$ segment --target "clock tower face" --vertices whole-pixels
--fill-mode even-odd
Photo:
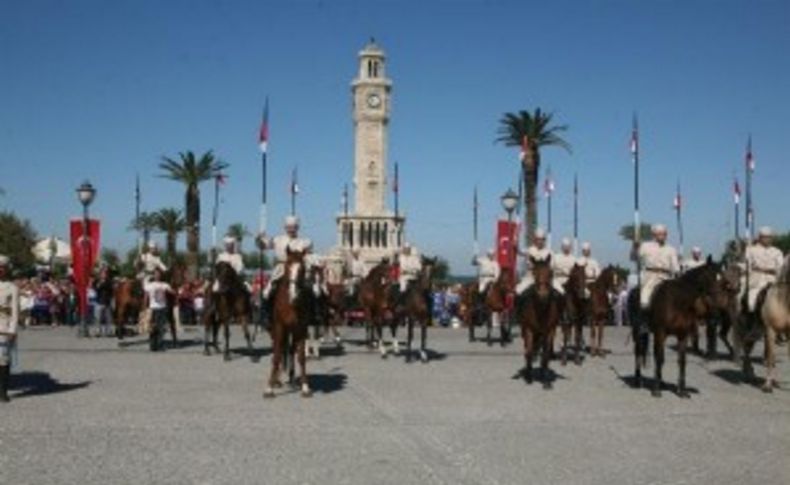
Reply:
[[[383,215],[387,214],[385,201],[387,193],[387,147],[391,82],[385,75],[385,57],[383,51],[374,44],[369,44],[359,53],[359,72],[352,82],[354,132],[355,130],[355,171],[354,178],[356,213],[364,215]]]

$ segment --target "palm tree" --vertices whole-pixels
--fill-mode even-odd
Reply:
[[[238,247],[239,251],[241,251],[243,239],[247,236],[252,234],[242,223],[234,223],[229,226],[227,230],[227,235],[233,237],[238,243]]]
[[[139,218],[133,219],[128,229],[142,232],[143,242],[143,246],[147,245],[150,239],[151,232],[157,227],[156,213],[140,212]]]
[[[540,108],[536,108],[533,113],[523,110],[516,113],[505,113],[499,122],[498,137],[496,141],[501,142],[508,146],[522,146],[526,137],[526,149],[522,159],[524,183],[526,196],[525,206],[528,226],[527,238],[529,243],[533,240],[534,232],[537,226],[537,207],[536,196],[540,163],[540,148],[547,146],[558,146],[571,153],[571,145],[558,134],[567,130],[567,125],[551,125],[553,114],[543,112]]]
[[[200,194],[199,187],[200,183],[210,180],[227,168],[228,164],[216,158],[211,150],[198,157],[191,151],[179,152],[179,161],[163,156],[159,168],[164,172],[161,176],[181,183],[186,186],[185,201],[185,207],[187,239],[187,266],[191,277],[196,278],[198,271],[199,237],[200,215]]]
[[[186,226],[185,220],[180,210],[173,208],[163,208],[155,213],[156,225],[157,230],[166,234],[166,246],[168,261],[172,264],[174,258],[177,250],[177,241],[178,233],[184,230]]]

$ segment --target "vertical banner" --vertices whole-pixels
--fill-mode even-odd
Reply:
[[[100,250],[100,222],[96,219],[89,219],[88,224],[88,231],[87,238],[83,238],[84,221],[81,219],[72,219],[70,222],[70,237],[72,260],[72,267],[75,284],[78,290],[81,315],[85,315],[87,308],[87,289],[90,282],[90,273],[95,263],[98,259],[98,255]]]
[[[516,252],[515,247],[518,243],[519,225],[516,221],[509,222],[506,220],[497,220],[497,260],[501,269],[510,272],[512,276],[516,266]]]

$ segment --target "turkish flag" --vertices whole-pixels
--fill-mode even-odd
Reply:
[[[85,237],[84,231],[85,225],[83,219],[72,219],[70,222],[70,236],[72,260],[72,267],[75,283],[78,290],[81,314],[85,316],[88,306],[87,290],[91,280],[91,275],[92,269],[98,258],[100,247],[100,222],[96,219],[89,219],[87,237]]]
[[[515,248],[518,243],[519,226],[517,222],[509,222],[506,220],[497,220],[497,260],[501,269],[511,271],[515,270],[516,264],[516,252]]]

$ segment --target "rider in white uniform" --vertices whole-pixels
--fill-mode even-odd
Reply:
[[[578,257],[577,264],[585,268],[585,298],[589,298],[590,294],[589,291],[589,287],[591,283],[595,282],[601,273],[600,266],[597,260],[591,256],[591,243],[584,241],[581,246],[582,256]]]
[[[655,240],[641,243],[635,241],[631,253],[631,259],[635,261],[639,259],[641,263],[641,275],[640,304],[642,309],[647,309],[654,290],[660,283],[676,276],[680,270],[676,249],[667,243],[667,228],[661,224],[656,224],[651,228]]]
[[[146,282],[150,281],[152,278],[155,270],[158,269],[163,272],[167,271],[167,268],[160,258],[157,243],[154,241],[149,241],[148,246],[148,251],[141,254],[138,260],[137,265],[139,269],[138,278]]]
[[[361,253],[359,249],[353,249],[351,252],[351,257],[348,263],[348,272],[349,276],[346,280],[346,288],[348,296],[352,296],[356,294],[360,283],[367,276],[368,270],[367,265],[360,258]]]
[[[774,231],[769,227],[763,227],[759,230],[757,243],[747,247],[745,257],[747,266],[746,285],[742,285],[745,289],[748,284],[748,296],[747,301],[748,311],[753,313],[756,309],[757,299],[762,289],[775,282],[782,266],[784,257],[781,251],[773,245]]]
[[[284,233],[273,238],[269,238],[262,234],[258,237],[257,241],[260,247],[265,250],[273,250],[274,254],[274,268],[267,284],[263,291],[264,298],[268,300],[272,287],[284,274],[284,266],[287,256],[287,249],[289,248],[294,251],[305,251],[312,247],[312,242],[308,239],[299,237],[299,219],[295,216],[290,215],[285,218]]]
[[[242,276],[244,269],[244,264],[242,256],[237,250],[237,243],[236,239],[230,236],[226,236],[223,240],[224,245],[224,249],[217,257],[216,263],[224,262],[227,263],[236,271],[237,275]]]
[[[691,257],[683,260],[682,267],[682,271],[684,272],[704,265],[706,262],[703,257],[701,248],[697,246],[694,246],[691,251]]]
[[[399,283],[399,289],[402,295],[406,292],[409,284],[417,279],[422,269],[422,262],[420,256],[414,253],[410,244],[406,242],[403,246],[402,251],[398,259],[400,268]]]
[[[501,269],[500,266],[494,257],[495,253],[493,249],[489,249],[485,256],[474,256],[472,264],[478,267],[478,292],[481,296],[486,293],[490,285],[497,281],[501,273]]]
[[[551,264],[553,272],[553,286],[560,294],[564,295],[565,290],[564,286],[568,279],[573,268],[578,259],[572,253],[572,246],[571,241],[567,238],[563,238],[561,242],[561,252],[553,255],[551,260]]]
[[[546,235],[542,228],[537,228],[534,234],[533,240],[533,244],[529,246],[526,251],[518,250],[519,254],[528,258],[528,261],[534,260],[537,261],[546,261],[550,260],[552,254],[550,249],[546,247]],[[520,295],[530,287],[532,286],[533,280],[532,269],[529,264],[527,270],[523,275],[516,287],[516,294]]]

